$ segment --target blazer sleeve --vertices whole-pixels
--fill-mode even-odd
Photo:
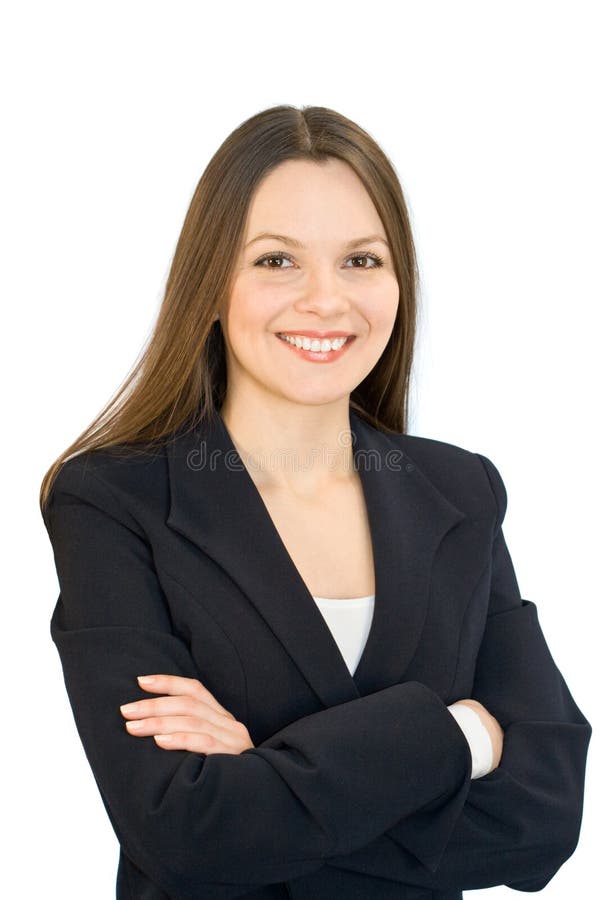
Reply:
[[[54,553],[60,592],[50,623],[78,733],[113,828],[126,855],[172,898],[235,898],[261,885],[284,881],[317,871],[328,857],[357,851],[422,806],[451,811],[462,807],[470,782],[470,755],[464,735],[438,695],[420,682],[402,683],[307,716],[289,724],[260,745],[238,754],[207,754],[159,748],[151,736],[135,737],[127,733],[119,705],[149,696],[135,681],[138,674],[161,672],[197,678],[199,673],[185,641],[174,632],[148,539],[134,514],[105,479],[76,456],[62,465],[43,515]]]
[[[503,751],[499,767],[471,783],[456,821],[443,820],[436,811],[422,810],[403,819],[360,851],[326,861],[328,865],[434,889],[475,889],[501,885],[524,891],[541,890],[573,852],[578,842],[583,809],[586,757],[592,729],[575,702],[553,659],[540,626],[536,604],[522,598],[502,528],[507,502],[505,487],[495,464],[480,454],[499,507],[493,546],[491,588],[487,621],[477,660],[472,697],[482,703],[498,720],[504,731]]]

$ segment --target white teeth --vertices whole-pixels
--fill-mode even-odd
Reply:
[[[280,337],[290,343],[304,350],[310,350],[314,352],[327,352],[331,350],[338,350],[345,344],[348,338],[334,338],[333,340],[327,339],[320,340],[302,336],[290,336],[281,334]]]

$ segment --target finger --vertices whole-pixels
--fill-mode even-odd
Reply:
[[[194,716],[218,723],[224,719],[230,720],[230,717],[224,717],[211,706],[189,695],[175,696],[168,695],[163,697],[147,699],[125,704],[120,707],[121,714],[128,719],[142,719],[154,716],[172,716],[179,715]]]
[[[213,753],[227,753],[233,755],[238,755],[240,751],[215,739],[210,734],[202,733],[175,732],[167,734],[158,734],[154,736],[154,740],[161,749],[172,750],[185,750],[209,755]]]
[[[154,736],[160,734],[186,733],[203,734],[212,741],[218,742],[225,746],[233,747],[240,744],[239,733],[230,729],[217,726],[213,723],[195,717],[177,716],[170,716],[166,717],[153,717],[141,720],[128,721],[124,724],[128,732],[135,736]]]
[[[187,695],[194,696],[218,710],[221,714],[233,717],[231,713],[222,706],[213,695],[198,679],[159,673],[146,676],[137,676],[140,687],[147,692]]]

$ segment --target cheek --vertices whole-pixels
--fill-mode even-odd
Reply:
[[[399,303],[399,287],[394,279],[391,284],[383,285],[366,296],[361,304],[362,314],[369,324],[371,333],[375,335],[380,335],[382,339],[387,339],[391,334],[398,313]]]
[[[285,293],[280,289],[276,291],[275,286],[252,283],[252,279],[248,279],[232,291],[227,313],[227,319],[232,342],[243,338],[256,340],[257,336],[274,330],[274,323],[281,311],[286,305]]]

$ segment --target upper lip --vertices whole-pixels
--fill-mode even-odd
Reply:
[[[302,335],[319,339],[354,336],[353,333],[338,331],[321,331],[306,329],[300,329],[296,330],[288,330],[276,333],[278,334],[295,335]]]

